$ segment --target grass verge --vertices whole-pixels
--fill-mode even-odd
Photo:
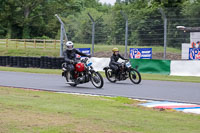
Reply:
[[[52,133],[65,132],[81,133],[85,132],[90,133],[103,133],[101,132],[110,133],[116,132],[125,133],[195,133],[199,133],[200,129],[200,116],[193,114],[186,114],[169,110],[161,111],[138,106],[138,101],[120,97],[111,98],[107,97],[97,97],[54,93],[50,92],[26,90],[22,89],[4,87],[0,87],[0,131],[9,133],[14,132],[33,132]]]
[[[34,56],[32,57],[39,56],[50,56],[57,57],[61,54],[59,54],[60,50],[60,47],[56,47],[56,49],[52,48],[33,48],[34,44],[30,44],[33,46],[31,47],[24,48],[23,45],[23,43],[21,47],[16,48],[15,44],[9,44],[7,48],[5,47],[7,46],[1,46],[0,44],[1,49],[0,50],[0,56]],[[119,48],[121,53],[123,53],[125,52],[125,48],[124,45],[109,45],[97,44],[99,45],[95,45],[94,53],[95,52],[111,52],[111,51],[113,47],[117,47]],[[155,53],[161,53],[162,50],[163,52],[163,47],[159,46],[128,46],[128,50],[129,52],[129,48],[152,48],[152,52]],[[75,44],[75,48],[91,48],[92,50],[92,45],[90,44]],[[180,54],[182,50],[174,48],[169,48],[168,46],[167,51],[167,52],[172,53],[176,53]]]
[[[151,74],[146,74],[142,73],[141,76],[142,74],[142,80],[153,80],[170,81],[187,82],[189,82],[200,83],[200,77],[188,76],[173,76],[167,75]],[[51,74],[59,74],[57,75],[61,74],[62,70],[56,69],[47,69],[31,68],[23,68],[7,67],[0,67],[0,71],[5,71],[22,72],[34,73]],[[104,78],[105,76],[104,72],[99,72],[101,73]]]

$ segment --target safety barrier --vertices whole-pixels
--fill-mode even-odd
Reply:
[[[184,61],[171,61],[171,67],[170,65],[171,70],[170,73],[171,71],[170,75],[179,76],[200,76],[200,61],[198,60],[188,60]]]
[[[140,59],[131,59],[131,63],[133,68],[136,68],[139,72],[143,73],[147,73],[164,74],[176,76],[200,76],[200,61],[196,60],[181,60],[177,61],[165,60],[158,60]]]
[[[168,60],[158,60],[150,59],[152,60],[148,59],[132,59],[130,60],[131,62],[132,67],[137,69],[139,72],[144,73],[149,73],[164,74],[168,74],[166,75],[170,74],[170,62],[172,61]]]
[[[109,65],[110,59],[111,58],[98,58],[95,57],[91,58],[92,63],[93,61],[93,66],[96,71],[103,71],[103,68]]]
[[[200,61],[190,61],[188,60],[180,61],[160,60],[146,59],[130,59],[132,67],[137,69],[139,72],[143,73],[147,73],[164,74],[178,76],[200,76]],[[61,65],[64,61],[64,58],[60,57],[44,57],[46,56],[38,57],[28,57],[8,56],[0,56],[0,66],[19,67],[29,67],[38,68],[57,69],[61,69]],[[92,57],[91,60],[93,62],[93,66],[95,70],[99,71],[103,71],[103,68],[109,65],[110,59],[111,58],[102,58]],[[123,60],[119,60],[120,62]]]
[[[27,68],[25,67],[41,68],[55,69],[59,69],[61,68],[61,64],[65,61],[64,60],[63,58],[55,57],[44,57],[46,56],[38,57],[26,57],[10,56],[0,56],[0,66],[18,67],[22,67]]]
[[[0,56],[0,66],[20,67],[25,67],[42,68],[55,69],[59,69],[61,68],[61,64],[64,62],[64,58],[58,57],[44,57],[46,56],[38,57],[27,57],[9,56]],[[131,59],[132,67],[138,69],[140,72],[145,73],[152,73],[169,74],[170,72],[170,61],[160,60],[139,59],[138,59]],[[103,71],[103,68],[109,65],[110,59],[111,58],[98,58],[94,57],[90,59],[93,63],[93,66],[95,70],[99,71]]]
[[[61,69],[61,66],[64,61],[64,58],[60,57],[48,57],[44,56],[40,57],[29,57],[11,56],[0,56],[0,66],[18,67],[22,67],[26,68],[27,67],[38,68],[55,69]],[[98,71],[103,71],[103,68],[109,65],[110,58],[98,58],[94,57],[90,59],[93,63],[93,67]]]

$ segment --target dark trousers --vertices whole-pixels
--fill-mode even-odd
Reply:
[[[119,67],[116,65],[109,65],[110,67],[113,71],[116,77],[117,76],[118,76],[119,71]]]
[[[75,68],[73,64],[67,64],[67,70],[70,71],[71,76],[74,77],[74,74]]]

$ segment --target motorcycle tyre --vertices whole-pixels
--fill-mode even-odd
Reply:
[[[103,78],[99,72],[93,72],[92,72],[90,79],[90,80],[95,87],[98,88],[102,88],[104,84]],[[94,83],[95,81],[91,78],[93,78],[92,75],[95,73],[97,76],[98,74],[98,76],[100,79],[101,84],[98,86]]]
[[[106,77],[111,83],[115,83],[117,81],[115,80],[110,79],[108,72],[111,71],[110,72],[113,70],[109,68],[110,69],[105,70],[105,73]],[[109,70],[110,71],[108,71],[108,70]]]
[[[131,69],[129,72],[129,77],[132,83],[137,84],[139,84],[141,81],[141,76],[139,72],[135,69]],[[135,75],[138,76],[139,80],[138,78],[138,81],[135,81],[132,76],[131,71],[132,71],[137,74]]]

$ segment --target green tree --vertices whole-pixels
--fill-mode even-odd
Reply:
[[[3,35],[7,38],[11,38],[12,34],[12,31],[13,23],[11,23],[15,21],[15,12],[12,11],[16,9],[16,7],[13,0],[9,0],[5,1],[6,0],[2,0],[0,1],[1,5],[0,10],[1,10],[0,14],[1,30],[2,35]]]

